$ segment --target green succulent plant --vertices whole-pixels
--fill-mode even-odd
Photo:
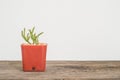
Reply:
[[[27,43],[32,44],[36,44],[36,45],[40,43],[39,40],[39,36],[43,34],[43,32],[41,32],[38,34],[37,34],[34,32],[35,28],[34,26],[33,28],[28,30],[28,32],[26,32],[26,28],[24,28],[21,32],[21,34],[23,38]]]

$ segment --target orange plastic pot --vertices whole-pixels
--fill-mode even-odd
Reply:
[[[21,45],[22,57],[23,71],[37,71],[44,72],[46,68],[46,56],[47,44],[42,43],[42,44],[37,45],[29,44],[23,44]]]

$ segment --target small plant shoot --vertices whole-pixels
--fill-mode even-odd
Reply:
[[[36,45],[40,43],[39,40],[39,36],[43,34],[43,32],[41,32],[38,34],[35,33],[35,27],[31,28],[33,29],[29,29],[27,32],[25,28],[21,31],[21,34],[23,38],[27,43],[31,44],[35,44]]]

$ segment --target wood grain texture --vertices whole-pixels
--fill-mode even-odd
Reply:
[[[46,72],[23,72],[22,69],[22,63],[19,61],[0,61],[0,80],[120,80],[120,61],[47,61],[47,68]]]

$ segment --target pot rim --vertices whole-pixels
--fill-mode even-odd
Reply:
[[[33,44],[23,43],[20,45],[25,46],[44,46],[45,45],[46,47],[47,43],[40,43],[36,45],[37,44]]]

